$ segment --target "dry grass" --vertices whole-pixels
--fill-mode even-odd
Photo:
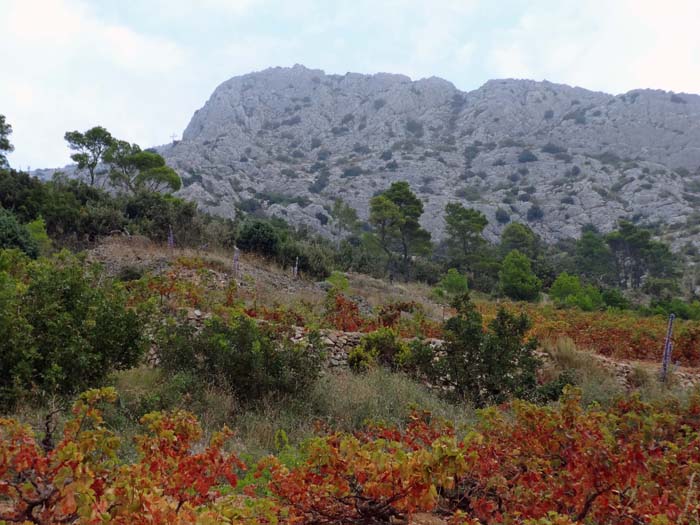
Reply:
[[[434,415],[451,421],[459,428],[475,421],[474,411],[469,407],[453,405],[443,400],[433,391],[405,375],[380,369],[358,375],[347,371],[327,374],[318,381],[305,399],[290,399],[274,402],[268,400],[260,403],[252,409],[239,414],[233,419],[232,426],[236,429],[240,448],[245,453],[258,456],[274,451],[279,444],[280,431],[283,431],[289,442],[294,445],[314,435],[317,426],[350,432],[358,430],[370,421],[383,422],[401,427],[406,423],[413,408],[430,411]]]
[[[427,318],[434,320],[441,320],[443,316],[443,308],[432,300],[430,296],[432,289],[428,284],[415,282],[406,283],[398,281],[390,283],[385,280],[374,278],[363,274],[347,273],[350,285],[349,294],[353,296],[362,296],[371,307],[376,307],[393,302],[407,302],[414,301],[423,305]]]
[[[574,378],[576,385],[582,388],[584,404],[595,402],[606,405],[623,396],[635,393],[643,400],[651,402],[664,401],[669,399],[686,400],[692,392],[693,388],[684,388],[672,368],[664,384],[658,380],[658,365],[647,362],[626,362],[631,368],[624,381],[608,368],[613,361],[606,362],[594,352],[579,350],[571,339],[562,338],[558,340],[546,342],[542,347],[548,358],[548,362],[543,371],[546,379],[553,379],[559,374],[566,371]]]
[[[577,349],[573,341],[567,338],[563,338],[556,341],[548,341],[543,346],[543,350],[548,358],[548,363],[545,367],[544,372],[549,379],[553,379],[561,373],[566,373],[572,377],[575,384],[583,389],[583,403],[587,405],[595,402],[603,404],[609,404],[624,393],[624,388],[611,372],[589,353]]]

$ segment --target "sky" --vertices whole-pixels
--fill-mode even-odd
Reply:
[[[616,94],[641,87],[700,94],[700,1],[694,0],[162,0],[0,0],[0,109],[14,129],[11,140],[16,150],[8,156],[11,166],[22,169],[64,166],[71,155],[63,138],[65,131],[103,125],[116,137],[148,147],[179,138],[195,110],[202,106],[216,87],[230,77],[271,67],[299,64],[337,74],[391,72],[421,78],[439,75],[463,90],[474,90],[491,78],[528,78],[569,84]]]

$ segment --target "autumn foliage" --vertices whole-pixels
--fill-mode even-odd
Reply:
[[[653,406],[631,397],[608,409],[582,409],[576,390],[568,391],[558,406],[542,407],[521,401],[480,411],[480,421],[466,433],[425,413],[415,413],[404,429],[375,425],[355,434],[333,433],[318,436],[305,444],[292,462],[269,456],[250,468],[244,483],[239,476],[247,469],[234,453],[227,452],[227,428],[202,445],[202,430],[194,417],[186,412],[152,413],[143,417],[144,433],[135,438],[138,459],[127,463],[119,455],[121,441],[106,428],[97,405],[116,398],[113,389],[87,391],[77,402],[60,443],[43,447],[29,428],[7,418],[0,421],[0,523],[233,524],[373,524],[406,522],[415,513],[428,513],[450,524],[519,524],[528,525],[605,524],[692,524],[700,517],[700,501],[696,479],[700,465],[700,397],[696,395],[683,407],[676,401]]]
[[[507,309],[516,312],[524,312],[532,321],[532,328],[528,335],[535,337],[541,341],[566,337],[572,339],[579,348],[591,350],[603,355],[620,359],[648,360],[657,361],[661,359],[668,320],[660,316],[645,317],[633,312],[625,311],[608,311],[586,312],[575,309],[560,309],[544,306],[521,303],[504,303]],[[676,320],[673,341],[673,360],[687,366],[700,366],[700,324],[696,321]],[[495,317],[497,307],[494,303],[482,302],[478,306],[486,321]]]

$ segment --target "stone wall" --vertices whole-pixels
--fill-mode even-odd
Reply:
[[[315,349],[321,351],[326,359],[325,366],[331,369],[342,369],[348,367],[348,353],[360,344],[362,337],[366,334],[359,332],[345,332],[325,329],[319,331],[319,343]],[[623,361],[617,361],[607,357],[591,353],[590,356],[611,373],[624,388],[633,388],[635,384],[635,366],[631,363]],[[684,388],[691,388],[700,384],[700,372],[672,367],[670,376],[672,381]],[[295,327],[291,341],[308,345],[308,331],[301,327]],[[193,310],[188,317],[190,321],[200,325],[208,315],[203,314],[197,310]],[[156,348],[152,347],[148,353],[147,360],[150,366],[157,366],[159,362]],[[537,356],[546,364],[550,357],[544,352],[538,351]],[[438,349],[444,341],[436,340],[430,340],[431,344]],[[652,368],[652,373],[656,374],[657,370]]]

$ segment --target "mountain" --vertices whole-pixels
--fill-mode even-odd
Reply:
[[[461,92],[448,81],[434,77],[415,81],[405,76],[385,73],[333,75],[297,65],[291,68],[274,68],[233,78],[220,85],[202,108],[196,111],[180,140],[159,150],[183,178],[182,196],[198,201],[202,207],[219,215],[234,216],[236,204],[246,210],[282,217],[332,236],[328,209],[338,196],[357,209],[361,219],[367,219],[369,198],[398,180],[407,180],[426,205],[422,223],[438,239],[443,234],[443,209],[448,202],[457,201],[484,212],[490,221],[485,234],[494,239],[506,220],[526,222],[548,242],[579,235],[581,227],[590,222],[603,231],[611,230],[622,218],[657,226],[676,247],[698,236],[700,212],[700,96],[639,89],[618,96],[547,82],[524,80],[492,80],[472,92]]]

